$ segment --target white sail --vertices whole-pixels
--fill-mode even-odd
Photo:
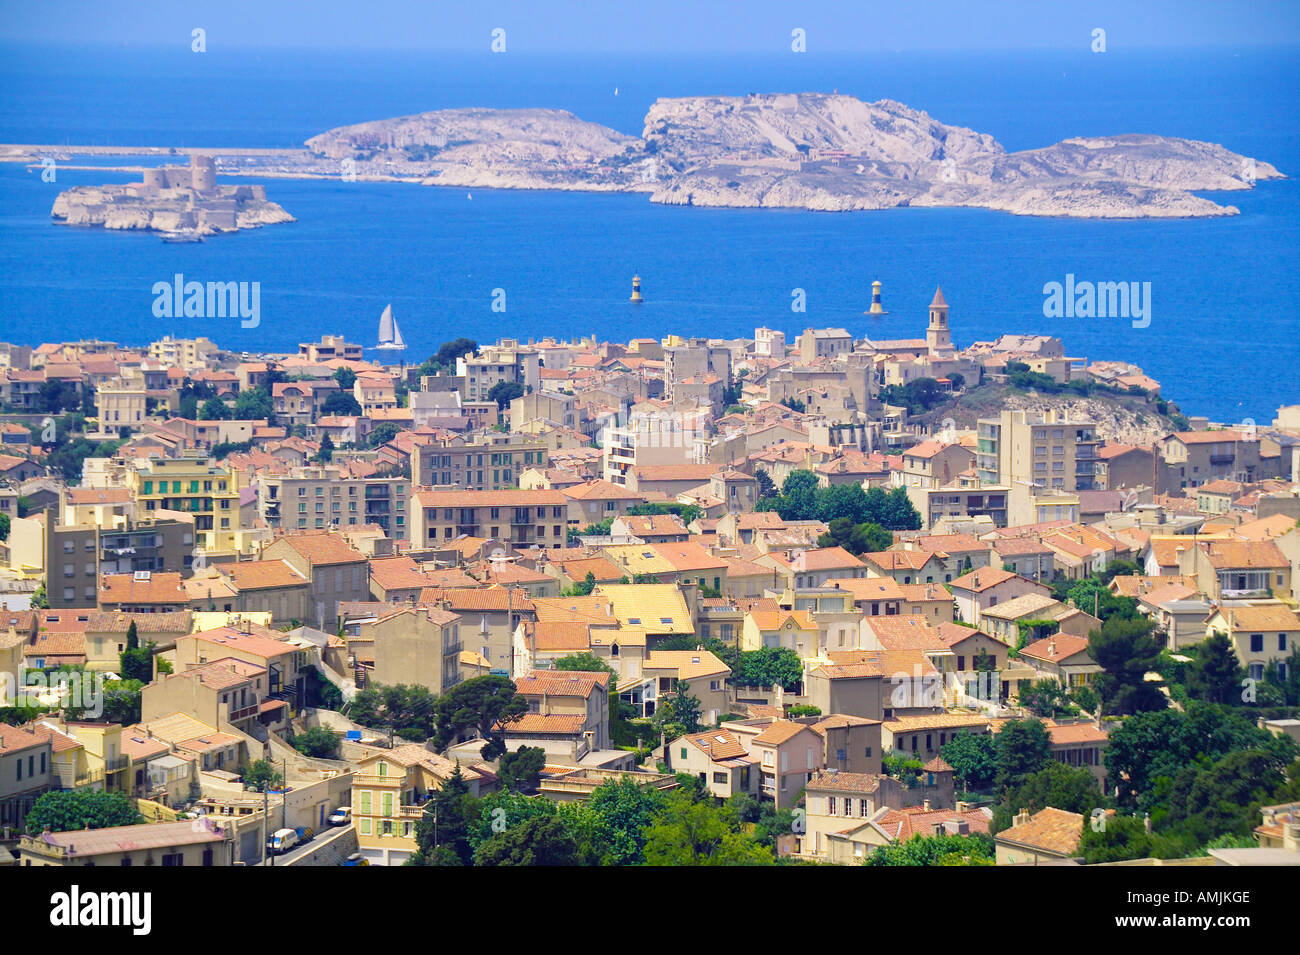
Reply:
[[[398,350],[406,347],[393,314],[391,304],[388,304],[382,312],[379,325],[379,341],[376,348],[386,350]]]

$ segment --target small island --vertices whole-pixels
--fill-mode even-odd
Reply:
[[[267,199],[264,185],[217,185],[213,157],[194,153],[189,166],[164,166],[144,170],[142,182],[116,185],[73,187],[58,194],[50,215],[63,224],[121,230],[159,231],[170,237],[196,239],[215,234],[295,221],[281,206]]]

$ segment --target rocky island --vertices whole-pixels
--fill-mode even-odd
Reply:
[[[1238,209],[1197,196],[1193,192],[1251,189],[1256,181],[1284,177],[1272,166],[1210,143],[1151,135],[1074,138],[1044,148],[1009,153],[990,135],[940,122],[924,112],[887,99],[870,103],[845,95],[816,93],[658,99],[650,108],[639,139],[554,109],[452,109],[340,127],[310,138],[305,144],[313,159],[335,163],[345,174],[361,179],[406,179],[432,185],[646,192],[654,202],[703,206],[799,208],[833,211],[945,206],[981,207],[1025,215],[1124,218],[1234,215]]]
[[[295,221],[281,206],[266,199],[265,187],[260,185],[217,185],[213,157],[194,154],[189,166],[165,166],[143,170],[142,182],[116,185],[74,187],[59,193],[50,214],[57,221],[68,225],[101,227],[114,230],[146,230],[197,237]]]

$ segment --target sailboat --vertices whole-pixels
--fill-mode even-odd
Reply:
[[[406,346],[397,323],[392,313],[392,308],[390,304],[385,307],[381,315],[379,325],[379,343],[376,349],[383,350],[404,350]]]

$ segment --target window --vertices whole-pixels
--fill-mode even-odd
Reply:
[[[1253,653],[1258,653],[1263,651],[1263,634],[1252,634],[1250,637],[1250,651]]]
[[[837,801],[836,797],[832,796],[828,798],[828,815],[832,816],[837,815]]]

